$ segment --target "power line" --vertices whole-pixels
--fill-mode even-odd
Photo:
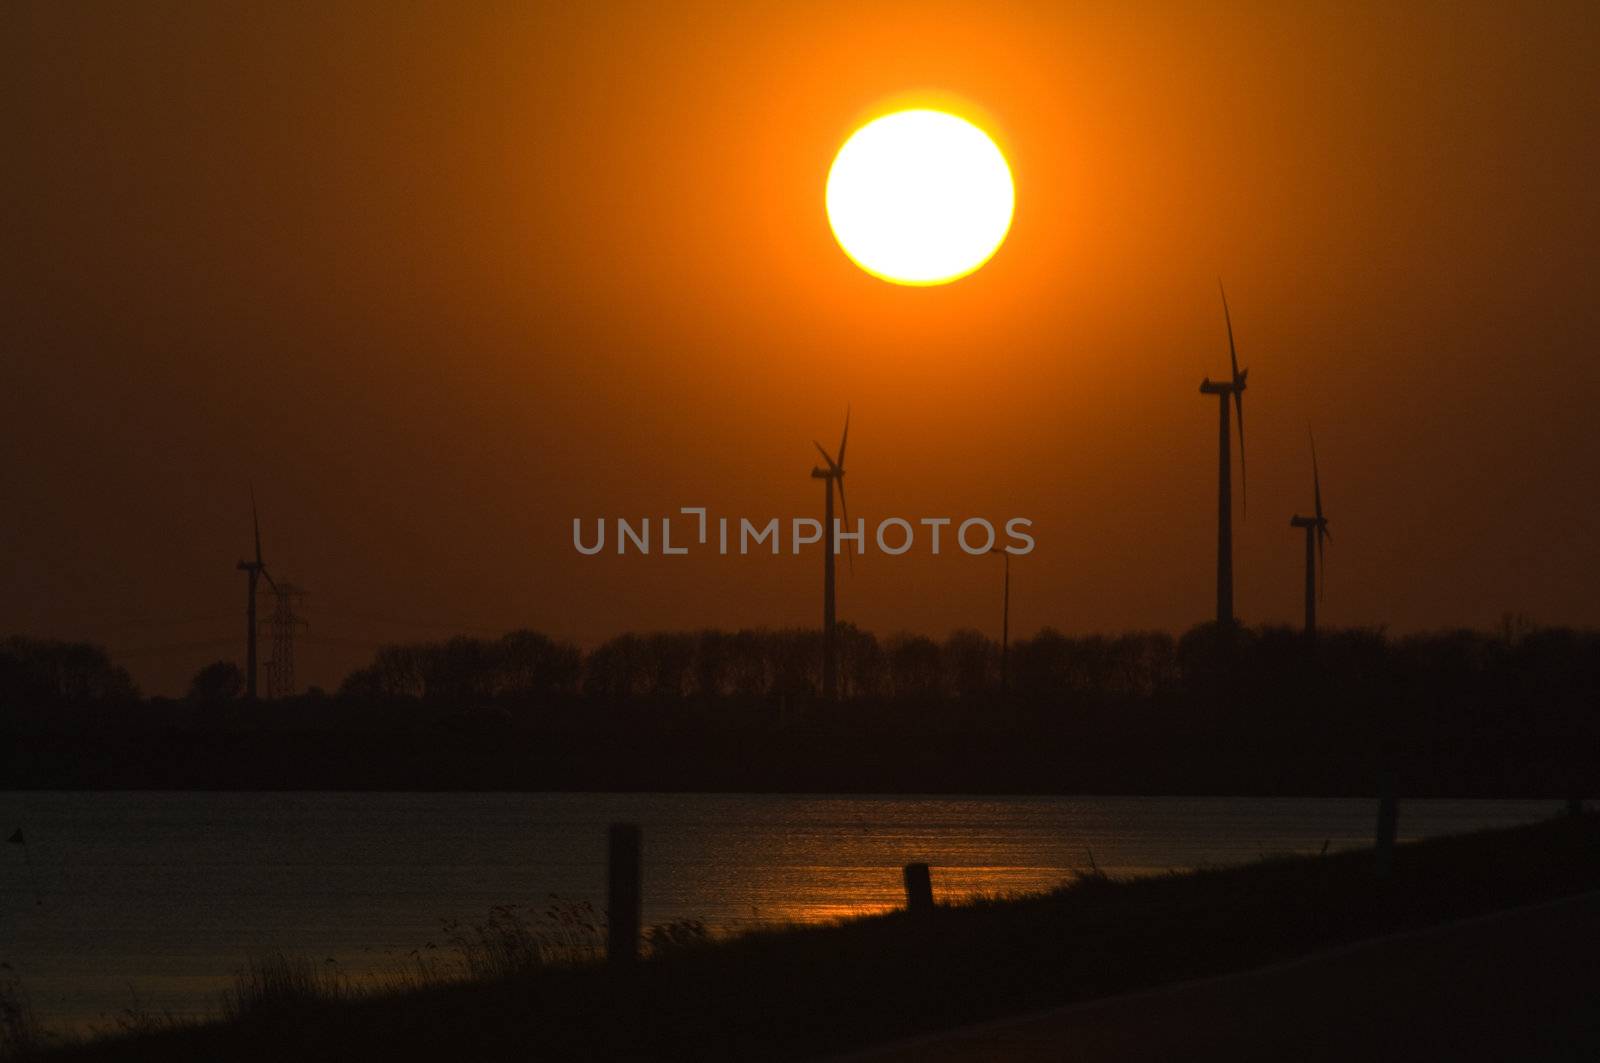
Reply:
[[[357,649],[365,651],[377,651],[393,643],[370,641],[333,636],[313,635],[306,634],[303,639],[306,643],[314,645],[348,649]]]
[[[191,642],[127,648],[107,649],[108,654],[113,657],[148,656],[189,652],[205,649],[212,649],[235,646],[234,638],[225,638]]]
[[[478,634],[501,635],[512,629],[505,624],[470,623],[455,621],[431,621],[412,618],[387,617],[368,614],[334,611],[329,611],[319,605],[319,614],[333,618],[377,625],[466,632]]]
[[[204,623],[232,622],[235,618],[232,613],[200,615],[183,617],[153,617],[133,618],[107,623],[87,625],[79,629],[92,634],[106,634],[137,629],[171,628]]]

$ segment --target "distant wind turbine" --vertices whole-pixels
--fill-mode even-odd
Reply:
[[[1004,564],[1003,583],[1002,632],[1001,659],[1001,687],[1002,695],[1007,694],[1009,685],[1008,662],[1009,630],[1009,570],[1010,552],[999,547],[991,548],[990,553],[1002,555]]]
[[[845,457],[850,417],[848,407],[838,451],[838,461],[834,460],[818,441],[814,444],[826,463],[826,467],[814,467],[811,473],[812,478],[823,479],[825,488],[824,532],[823,695],[828,702],[835,700],[837,692],[837,663],[835,617],[835,545],[833,507],[833,492],[836,484],[846,524],[848,524],[848,513],[843,484]]]
[[[1309,518],[1296,515],[1291,518],[1291,527],[1305,528],[1305,630],[1307,634],[1316,634],[1316,606],[1320,595],[1318,578],[1319,568],[1325,585],[1324,542],[1332,537],[1323,510],[1314,439],[1308,428],[1313,462],[1314,516]]]
[[[263,562],[258,516],[253,489],[251,495],[255,553],[253,561],[238,561],[236,568],[248,573],[246,668],[246,698],[251,701],[257,700],[257,586],[259,577],[264,575],[276,591],[277,586]]]
[[[1234,623],[1231,520],[1231,476],[1229,410],[1229,396],[1232,396],[1237,412],[1240,443],[1241,489],[1242,500],[1246,499],[1242,394],[1245,389],[1248,370],[1239,368],[1225,292],[1219,282],[1228,334],[1232,372],[1231,381],[1215,382],[1206,377],[1200,387],[1200,393],[1217,395],[1219,399],[1219,479],[1218,512],[1217,603],[1217,622],[1228,627]]]

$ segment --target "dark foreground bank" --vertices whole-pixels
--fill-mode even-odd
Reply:
[[[1090,875],[1047,895],[940,908],[922,918],[902,913],[830,927],[777,931],[673,950],[622,973],[594,966],[558,966],[510,977],[365,999],[260,1001],[232,1021],[98,1042],[58,1052],[50,1058],[87,1060],[480,1059],[800,1059],[1042,1008],[1270,964],[1331,946],[1600,888],[1600,818],[1589,814],[1508,830],[1433,840],[1401,847],[1389,878],[1375,877],[1371,852],[1266,860],[1247,866],[1119,883]],[[1527,1021],[1521,1013],[1493,1014],[1493,1000],[1472,1004],[1475,1024]]]
[[[1600,938],[1600,890],[1322,950],[1285,963],[1085,1002],[909,1039],[830,1059],[832,1063],[1061,1063],[1063,1058],[1108,1063],[1243,1061],[1310,1063],[1449,1061],[1453,1063],[1592,1063],[1600,1054],[1600,1010],[1594,1006],[1600,971],[1592,943]]]

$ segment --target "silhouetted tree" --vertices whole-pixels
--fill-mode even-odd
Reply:
[[[1167,632],[1141,631],[1123,635],[1117,638],[1114,647],[1117,664],[1116,686],[1124,697],[1147,698],[1168,695],[1180,688],[1181,674],[1178,664],[1176,640]]]
[[[458,635],[442,643],[430,644],[421,656],[420,665],[422,674],[424,699],[459,707],[479,704],[491,698],[495,691],[495,654],[492,648],[481,640]]]
[[[729,677],[732,663],[731,646],[732,637],[720,631],[709,629],[698,632],[692,665],[694,694],[701,699],[717,699],[726,695],[730,687]]]
[[[1208,703],[1226,702],[1237,698],[1236,675],[1240,662],[1248,651],[1251,637],[1247,629],[1209,622],[1190,628],[1180,639],[1178,645],[1178,659],[1184,692],[1191,698]]]
[[[134,701],[138,698],[138,691],[126,670],[113,664],[103,647],[91,644],[11,636],[0,643],[0,698],[20,704],[48,704]]]
[[[844,622],[836,625],[841,697],[847,698],[874,698],[882,696],[885,678],[885,658],[876,638],[872,633],[860,630],[854,623]]]
[[[781,698],[792,699],[805,699],[815,697],[821,689],[821,676],[822,638],[820,629],[800,629],[788,628],[767,632],[768,659],[772,680],[770,693]]]
[[[644,693],[646,684],[646,652],[644,641],[637,634],[625,633],[607,641],[589,653],[585,662],[582,683],[584,692],[587,696],[610,699],[629,698]]]
[[[942,693],[943,668],[939,644],[924,636],[898,633],[886,640],[884,651],[888,667],[889,695],[898,698],[937,699]]]
[[[385,701],[422,698],[425,688],[421,658],[424,648],[411,645],[386,645],[379,649],[372,664],[348,676],[341,685],[339,695],[341,699],[365,701]]]
[[[945,688],[962,698],[972,698],[998,686],[999,647],[980,632],[970,629],[961,629],[949,634],[941,649]]]
[[[244,689],[244,676],[239,666],[232,661],[218,660],[202,667],[192,678],[187,696],[190,701],[211,704],[224,703],[238,698]]]
[[[677,632],[655,632],[644,639],[644,656],[648,678],[648,694],[659,700],[681,700],[691,688],[696,644],[695,636]]]
[[[499,696],[520,699],[569,695],[576,692],[582,673],[582,656],[577,647],[569,643],[557,642],[538,632],[521,630],[507,634],[499,641],[496,657],[495,693]]]
[[[1068,668],[1067,663],[1068,641],[1052,627],[1044,627],[1032,637],[1014,642],[1010,651],[1010,665],[1013,688],[1032,702],[1042,702],[1060,693],[1066,687]]]
[[[767,696],[771,688],[773,679],[768,643],[770,635],[764,630],[743,629],[734,635],[722,645],[721,650],[726,655],[726,675],[730,690],[734,696],[749,699]]]

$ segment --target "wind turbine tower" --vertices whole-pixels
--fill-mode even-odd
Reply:
[[[823,698],[831,703],[837,698],[837,655],[835,621],[835,550],[836,542],[833,511],[833,492],[837,485],[841,510],[848,525],[848,514],[843,483],[845,472],[845,456],[850,418],[848,408],[836,462],[818,442],[814,444],[826,463],[824,467],[813,467],[811,478],[823,480],[825,492],[824,527],[823,680]]]
[[[1320,482],[1314,440],[1312,436],[1311,447],[1313,461],[1314,517],[1303,517],[1297,514],[1291,518],[1291,526],[1305,529],[1305,633],[1313,636],[1316,631],[1316,612],[1319,593],[1318,573],[1321,569],[1322,581],[1325,586],[1325,568],[1324,545],[1326,540],[1331,539],[1327,520],[1324,515],[1320,493]]]
[[[255,550],[254,561],[240,560],[235,568],[247,573],[248,579],[247,603],[246,662],[246,698],[251,701],[257,700],[257,589],[259,578],[264,575],[276,591],[276,584],[267,570],[262,557],[259,522],[253,490],[251,494]]]
[[[1234,623],[1231,506],[1231,476],[1229,399],[1231,395],[1237,413],[1240,444],[1241,494],[1245,495],[1245,469],[1242,394],[1246,387],[1248,369],[1241,370],[1238,364],[1225,290],[1221,290],[1229,341],[1232,375],[1230,381],[1214,382],[1207,376],[1199,387],[1202,394],[1215,395],[1219,398],[1219,449],[1217,591],[1216,618],[1219,625],[1230,628]]]

